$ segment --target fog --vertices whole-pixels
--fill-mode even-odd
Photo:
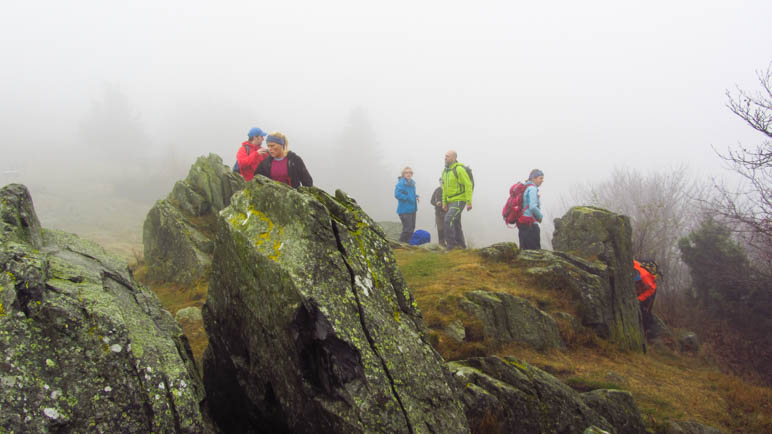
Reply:
[[[73,231],[126,249],[140,242],[143,217],[154,201],[164,197],[200,154],[216,153],[230,166],[250,126],[286,133],[292,149],[304,159],[317,185],[332,193],[338,187],[352,194],[376,220],[398,221],[393,189],[402,166],[412,166],[421,198],[417,228],[434,230],[432,207],[427,203],[442,170],[444,152],[456,149],[461,162],[473,168],[476,184],[472,210],[462,216],[467,240],[475,247],[516,238],[499,216],[510,185],[538,167],[546,173],[541,192],[547,225],[564,211],[562,201],[574,185],[601,181],[618,167],[651,171],[686,164],[697,177],[728,176],[712,148],[758,143],[762,138],[725,108],[727,88],[757,89],[756,72],[770,63],[772,1],[601,1],[569,2],[453,1],[329,2],[85,1],[5,1],[0,12],[0,184],[19,182],[29,185],[43,225]]]

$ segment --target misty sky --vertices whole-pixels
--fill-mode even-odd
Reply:
[[[153,150],[142,151],[160,160],[171,147],[185,160],[185,170],[196,156],[215,151],[229,164],[250,126],[285,132],[298,155],[325,155],[305,162],[312,172],[348,155],[334,144],[353,109],[364,108],[382,150],[383,164],[397,176],[403,165],[413,166],[420,194],[428,199],[442,168],[444,151],[456,149],[462,162],[473,167],[477,185],[473,212],[464,216],[466,231],[478,245],[516,236],[505,230],[499,214],[509,186],[537,166],[546,173],[542,194],[547,219],[558,217],[558,203],[574,184],[604,180],[614,167],[635,167],[647,171],[687,164],[696,176],[723,176],[721,163],[711,149],[742,143],[755,145],[763,139],[725,109],[725,91],[737,85],[754,92],[758,87],[756,73],[772,62],[772,1],[589,1],[580,2],[454,1],[273,1],[8,1],[0,5],[0,168],[8,181],[39,184],[48,174],[37,169],[80,145],[80,127],[109,85],[124,93]],[[432,211],[424,205],[419,212],[419,227],[430,225]],[[62,178],[82,176],[90,164],[63,171]],[[336,181],[316,178],[317,183],[329,190]],[[383,202],[396,209],[394,197],[384,197]],[[398,220],[396,214],[375,216]]]

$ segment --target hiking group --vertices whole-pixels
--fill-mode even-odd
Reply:
[[[439,180],[441,185],[436,188],[431,197],[431,203],[435,209],[435,220],[438,230],[439,244],[449,250],[456,248],[466,248],[466,244],[461,223],[461,215],[464,209],[468,211],[472,209],[472,198],[474,187],[474,179],[470,169],[457,161],[457,153],[449,150],[445,155],[445,167]],[[412,178],[414,173],[410,167],[405,167],[398,178],[394,195],[398,202],[397,213],[402,224],[402,230],[399,241],[413,244],[422,244],[429,241],[430,235],[422,230],[415,231],[415,226],[417,207],[420,199],[416,192],[416,183]]]
[[[313,180],[300,156],[289,150],[289,142],[286,136],[278,131],[267,135],[261,128],[253,127],[248,131],[248,139],[238,149],[233,171],[240,173],[247,182],[258,174],[294,187],[313,185]],[[435,223],[437,227],[439,244],[448,250],[467,248],[461,221],[463,210],[471,211],[474,188],[474,176],[470,168],[458,162],[458,153],[450,149],[444,156],[445,167],[439,179],[440,184],[433,192],[430,201],[435,210]],[[509,196],[502,211],[502,216],[507,226],[514,225],[518,228],[519,245],[521,250],[540,249],[540,224],[543,219],[540,201],[539,188],[544,181],[544,172],[533,168],[525,182],[517,182],[509,188]],[[403,227],[398,241],[413,244],[423,244],[431,239],[427,231],[415,230],[417,209],[421,197],[417,194],[413,169],[407,165],[402,170],[395,187],[394,197],[398,200],[397,213]],[[634,277],[644,330],[648,331],[652,324],[652,309],[656,293],[656,280],[659,274],[655,261],[634,261]],[[261,147],[265,140],[266,148]]]
[[[234,172],[240,173],[246,181],[250,181],[257,173],[273,180],[287,184],[295,188],[301,185],[306,186],[313,186],[313,181],[302,159],[295,153],[289,150],[289,142],[285,135],[279,132],[267,134],[260,128],[254,127],[248,131],[248,140],[243,142],[236,155],[236,162],[233,168]],[[266,143],[266,148],[261,147],[264,139]]]
[[[471,211],[474,188],[474,177],[471,169],[458,161],[457,151],[447,151],[444,157],[445,166],[439,179],[440,184],[433,192],[430,201],[435,210],[435,224],[437,228],[439,245],[449,250],[467,248],[461,218],[464,210]],[[539,224],[543,218],[538,190],[544,180],[544,173],[537,168],[530,172],[528,180],[524,182],[519,182],[512,186],[509,198],[503,212],[504,219],[507,224],[516,224],[519,232],[520,249],[540,249],[540,233]],[[418,245],[428,241],[428,237],[415,237],[425,231],[415,231],[415,223],[419,196],[416,192],[416,184],[413,178],[413,170],[409,167],[405,167],[398,178],[394,195],[398,202],[397,213],[403,226],[399,241]]]

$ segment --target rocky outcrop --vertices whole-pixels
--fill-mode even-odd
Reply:
[[[541,432],[560,433],[580,433],[590,426],[595,426],[609,432],[619,432],[607,420],[594,410],[586,405],[579,394],[553,376],[520,360],[513,358],[486,357],[447,363],[463,391],[463,400],[468,420],[474,432],[499,432],[528,434]]]
[[[468,432],[467,422],[453,383],[438,354],[427,343],[420,314],[402,278],[383,232],[350,198],[340,191],[333,197],[316,188],[301,188],[297,190],[259,177],[231,199],[231,204],[219,214],[210,288],[203,313],[210,344],[204,356],[204,377],[213,416],[227,432],[259,431],[289,432]]]
[[[223,164],[219,156],[212,154],[206,157],[199,157],[190,170],[186,179],[176,183],[172,191],[166,199],[157,201],[148,213],[143,228],[144,259],[147,264],[148,278],[155,281],[172,282],[189,285],[208,275],[214,248],[213,229],[216,214],[230,203],[230,199],[233,193],[243,188],[246,183],[242,177]]]
[[[477,251],[480,256],[487,260],[498,262],[510,262],[516,259],[519,251],[517,244],[510,242],[505,242],[503,243],[497,243],[487,247],[480,249]]]
[[[539,250],[527,250],[520,253],[513,265],[525,268],[525,273],[533,277],[537,285],[560,291],[565,291],[567,296],[575,298],[579,305],[579,318],[582,325],[593,329],[599,336],[617,343],[626,348],[637,350],[642,350],[643,339],[640,324],[639,310],[630,310],[628,303],[621,305],[608,278],[608,266],[599,262],[590,262],[569,254]]]
[[[646,434],[647,431],[642,418],[635,404],[631,393],[627,391],[608,389],[600,389],[583,393],[580,396],[585,403],[608,421],[619,433],[630,434]]]
[[[540,350],[554,348],[563,348],[563,344],[557,324],[552,317],[534,306],[529,300],[509,294],[480,290],[466,292],[465,298],[459,302],[462,309],[478,319],[482,323],[484,336],[500,342],[521,342]]]
[[[99,246],[66,233],[41,229],[28,192],[23,185],[9,185],[0,190],[0,355],[0,379],[2,386],[0,397],[0,424],[5,432],[208,432],[199,407],[205,394],[186,340],[174,320],[151,292],[136,283],[124,261],[103,251]]]
[[[575,267],[590,274],[597,284],[592,286],[593,293],[587,292],[586,278],[572,284],[569,279],[565,279],[565,284],[579,290],[587,320],[602,334],[608,333],[608,338],[624,347],[635,350],[642,350],[644,342],[638,301],[636,297],[633,278],[633,261],[631,243],[631,229],[629,218],[596,207],[574,207],[569,210],[564,217],[555,220],[555,231],[552,244],[557,252],[570,253],[570,255],[560,255]],[[579,260],[574,256],[579,256],[587,260]]]

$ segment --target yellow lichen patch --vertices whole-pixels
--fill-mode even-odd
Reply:
[[[3,307],[3,305],[4,304],[0,303],[0,316],[4,316],[5,315],[5,311]]]
[[[245,234],[248,238],[256,247],[260,247],[268,243],[273,252],[268,256],[272,261],[277,261],[280,255],[282,244],[283,227],[276,224],[262,212],[250,206],[246,214],[237,212],[230,215],[227,219],[231,226],[238,228],[246,226]],[[259,222],[251,224],[255,218]]]

